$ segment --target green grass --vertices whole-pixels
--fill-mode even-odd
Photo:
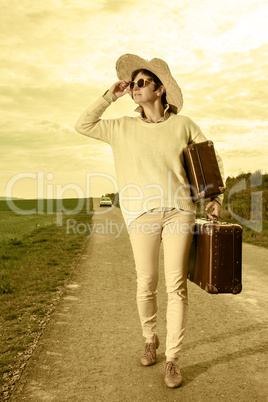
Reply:
[[[28,215],[19,215],[7,209],[5,203],[1,201],[0,206],[0,356],[0,400],[5,399],[12,387],[11,383],[12,375],[23,368],[47,321],[65,287],[67,282],[75,271],[75,265],[86,240],[87,232],[83,235],[71,233],[66,234],[66,220],[70,218],[74,219],[78,222],[89,223],[93,215],[84,208],[77,214],[73,215],[69,212],[63,216],[63,226],[56,226],[57,213]],[[69,210],[73,209],[75,205],[75,200],[69,202]],[[20,208],[27,209],[28,205],[21,201]]]
[[[236,177],[228,177],[226,180],[226,189],[223,203],[220,214],[220,221],[224,221],[233,223],[237,223],[241,225],[243,229],[243,241],[257,246],[268,247],[268,174],[263,174],[261,177],[261,183],[257,186],[251,186],[252,174],[250,173],[242,173]],[[234,212],[237,216],[252,222],[252,196],[255,192],[259,193],[260,197],[260,202],[257,202],[255,206],[255,214],[257,211],[257,216],[261,219],[262,227],[260,231],[253,230],[252,228],[249,228],[247,224],[242,224],[240,218],[236,219],[233,217]],[[229,197],[230,191],[239,183],[245,183],[245,188],[235,193]],[[197,212],[199,217],[203,217],[207,215],[200,207]],[[255,175],[259,173],[256,171]]]
[[[226,182],[227,186],[224,201],[222,208],[222,219],[240,224],[243,228],[243,241],[252,244],[264,247],[268,247],[268,174],[259,175],[259,171],[253,174],[249,173],[242,173],[238,176],[234,178],[228,177]],[[252,228],[249,228],[247,224],[242,224],[231,215],[229,209],[239,216],[249,221],[254,217],[252,209],[255,207],[255,214],[257,211],[257,216],[261,219],[262,227],[260,231],[253,230]],[[245,182],[245,189],[239,191],[231,196],[229,206],[228,205],[228,197],[231,189],[240,182]],[[260,198],[254,207],[252,201],[252,195],[259,193]],[[255,185],[259,180],[253,179],[254,175],[261,178],[259,185],[252,186],[251,180]]]

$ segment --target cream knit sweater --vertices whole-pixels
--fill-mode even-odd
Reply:
[[[111,145],[113,153],[118,185],[121,210],[127,227],[135,219],[146,211],[156,208],[168,208],[172,207],[195,212],[195,206],[191,199],[189,186],[184,167],[183,149],[189,144],[208,140],[197,125],[188,117],[171,113],[166,120],[156,123],[146,122],[141,116],[135,117],[124,117],[116,119],[99,119],[110,104],[118,98],[109,91],[85,110],[75,125],[75,129],[82,134],[105,142]],[[222,160],[217,152],[217,158],[222,176],[224,177]],[[220,196],[215,199],[221,203],[224,196]]]

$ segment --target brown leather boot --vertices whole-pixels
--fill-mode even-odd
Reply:
[[[156,362],[156,348],[157,350],[160,344],[158,336],[156,334],[155,338],[155,342],[149,343],[145,343],[144,348],[144,352],[141,358],[141,364],[145,366],[149,366],[155,364]]]
[[[179,367],[176,361],[167,361],[166,364],[165,372],[165,376],[164,380],[167,387],[171,388],[175,388],[179,387],[182,383],[183,381],[180,371]]]

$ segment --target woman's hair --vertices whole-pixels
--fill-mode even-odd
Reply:
[[[132,82],[138,74],[141,73],[145,74],[146,75],[151,78],[156,85],[154,91],[155,91],[162,85],[163,85],[161,81],[155,74],[150,71],[146,69],[137,69],[139,70],[135,70],[132,74],[131,78]],[[163,106],[165,106],[167,103],[166,97],[166,93],[165,91],[162,95],[161,100]]]

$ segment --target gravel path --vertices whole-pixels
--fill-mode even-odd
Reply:
[[[163,269],[163,253],[160,262],[159,305],[159,317],[158,332],[161,344],[158,353],[158,364],[150,367],[141,367],[140,358],[143,344],[136,304],[136,278],[131,248],[126,229],[116,238],[115,223],[121,227],[123,220],[119,209],[113,209],[107,215],[94,215],[95,233],[90,239],[77,271],[75,282],[70,283],[50,321],[12,396],[11,401],[54,401],[58,402],[107,401],[162,401],[266,401],[268,393],[267,382],[267,320],[268,303],[267,286],[267,272],[268,250],[243,243],[243,292],[238,295],[209,295],[189,282],[189,319],[180,364],[184,382],[182,387],[174,390],[165,387],[163,377],[165,362],[165,321],[166,299]],[[102,233],[102,225],[106,225],[111,234]],[[99,201],[95,199],[95,211],[101,211],[97,207]]]

